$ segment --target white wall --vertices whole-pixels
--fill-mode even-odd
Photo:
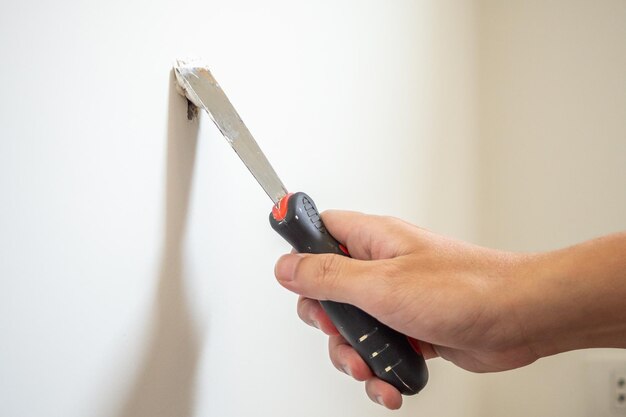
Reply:
[[[327,359],[324,337],[300,323],[295,314],[295,297],[274,283],[273,263],[288,247],[267,225],[270,202],[206,117],[192,124],[185,119],[185,100],[173,93],[170,68],[175,57],[204,56],[288,187],[308,191],[322,208],[334,207],[393,214],[470,239],[474,235],[470,215],[448,217],[450,204],[472,207],[471,164],[463,158],[473,139],[469,109],[472,91],[463,68],[472,68],[466,37],[472,35],[466,11],[449,3],[330,1],[302,3],[283,1],[24,1],[0,5],[0,45],[2,90],[0,112],[0,416],[117,416],[380,415],[388,413],[366,399],[361,386],[336,372]],[[475,399],[469,375],[435,361],[429,388],[395,415],[411,415],[418,412],[442,415],[472,415]],[[446,134],[443,120],[454,115],[453,138]],[[447,90],[447,85],[460,85],[461,102],[455,90]],[[450,149],[442,148],[441,140],[450,141]],[[456,401],[447,400],[454,388]]]

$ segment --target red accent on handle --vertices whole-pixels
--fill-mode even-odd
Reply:
[[[290,193],[285,196],[273,207],[272,211],[272,215],[275,220],[280,222],[285,219],[288,209],[289,198],[294,194]]]
[[[339,244],[339,248],[343,253],[349,257],[350,257],[349,251],[348,250],[343,244]]]
[[[415,339],[408,336],[407,337],[407,338],[411,346],[414,350],[414,351],[423,356],[423,354],[419,345],[419,344],[418,340]]]

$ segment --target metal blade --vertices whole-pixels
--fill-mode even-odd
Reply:
[[[276,204],[287,194],[287,190],[249,131],[217,82],[206,67],[192,66],[179,62],[175,69],[176,78],[188,97],[193,103],[207,112],[213,121],[258,182],[272,200]]]

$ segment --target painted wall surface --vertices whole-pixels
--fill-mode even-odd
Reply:
[[[394,215],[471,240],[474,234],[470,213],[450,217],[451,206],[474,208],[471,161],[465,155],[473,140],[471,104],[472,96],[471,5],[456,8],[453,2],[373,1],[292,2],[288,1],[41,1],[27,0],[0,4],[0,45],[2,90],[0,112],[0,415],[15,417],[151,416],[336,415],[355,416],[388,414],[366,398],[361,385],[338,373],[327,359],[325,338],[296,319],[295,296],[274,283],[273,264],[289,248],[267,225],[270,202],[205,115],[199,122],[186,121],[186,101],[174,92],[170,68],[176,57],[204,57],[289,189],[309,192],[321,208],[342,208]],[[473,415],[476,400],[471,375],[435,360],[429,389],[396,414]]]

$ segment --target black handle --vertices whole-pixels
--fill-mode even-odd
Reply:
[[[340,333],[360,355],[376,376],[392,385],[405,395],[417,394],[426,384],[428,379],[428,371],[423,357],[406,336],[381,323],[367,313],[352,305],[330,301],[321,301],[322,306]],[[326,229],[312,199],[304,193],[298,192],[284,197],[270,214],[270,225],[299,252],[312,253],[331,253],[348,256],[348,251],[331,236]]]

